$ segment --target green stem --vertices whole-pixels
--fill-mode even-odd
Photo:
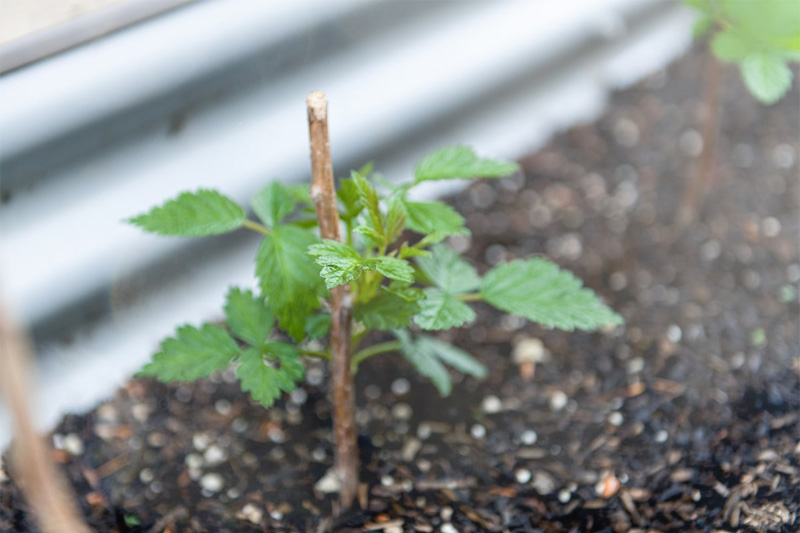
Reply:
[[[468,293],[470,294],[466,294],[458,295],[458,299],[464,302],[481,301],[483,300],[483,297],[481,293]]]
[[[302,349],[298,350],[302,355],[319,358],[329,361],[332,359],[329,353],[321,351]]]
[[[356,369],[361,362],[373,356],[389,352],[401,350],[401,345],[400,341],[389,341],[383,343],[375,344],[357,352],[353,356],[351,362],[351,368]]]
[[[254,231],[267,235],[270,233],[270,229],[254,221],[248,220],[243,221],[243,227],[247,228]]]

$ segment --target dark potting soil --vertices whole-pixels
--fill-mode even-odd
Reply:
[[[695,168],[702,141],[699,132],[704,56],[695,52],[614,98],[606,115],[593,125],[575,127],[523,161],[524,177],[478,183],[449,201],[467,218],[473,237],[452,242],[483,272],[502,260],[543,255],[572,270],[626,318],[626,326],[598,333],[548,331],[478,304],[475,326],[448,331],[441,336],[476,355],[491,371],[485,382],[455,375],[454,395],[443,399],[396,354],[368,360],[357,376],[362,459],[360,509],[337,517],[336,501],[321,479],[333,464],[326,368],[312,365],[303,387],[267,411],[243,396],[229,371],[197,384],[165,385],[137,378],[91,413],[66,416],[55,431],[56,455],[93,530],[118,532],[383,531],[545,531],[796,531],[800,525],[800,312],[796,288],[800,279],[800,181],[798,177],[800,98],[797,88],[776,106],[762,107],[746,93],[734,68],[725,69],[716,181],[697,220],[680,232],[673,225],[684,184]],[[0,486],[0,531],[34,531],[11,472]],[[517,365],[514,356],[536,359],[536,363]]]

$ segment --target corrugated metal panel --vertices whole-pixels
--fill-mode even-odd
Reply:
[[[2,189],[9,198],[0,212],[2,258],[1,283],[12,307],[36,332],[44,354],[41,371],[51,396],[42,422],[52,422],[59,411],[83,407],[108,393],[147,358],[159,339],[181,321],[197,322],[213,317],[229,284],[252,284],[251,261],[254,243],[248,235],[192,241],[152,238],[118,222],[179,191],[214,186],[243,201],[269,179],[303,180],[309,170],[304,98],[309,91],[320,88],[329,94],[332,153],[340,171],[373,159],[388,177],[402,179],[425,150],[451,142],[467,142],[484,153],[515,158],[538,145],[553,131],[598,114],[609,90],[662,65],[688,45],[690,18],[676,2],[643,0],[452,2],[372,2],[356,0],[310,4],[287,1],[263,3],[216,1],[190,6],[76,50],[0,77],[0,99],[7,103],[0,118]],[[103,387],[84,386],[103,375]]]

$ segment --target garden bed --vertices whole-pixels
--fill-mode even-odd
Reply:
[[[362,433],[361,509],[336,517],[336,499],[320,481],[331,466],[333,450],[326,370],[312,365],[303,387],[268,411],[248,400],[229,372],[199,383],[168,386],[135,378],[112,399],[88,414],[66,416],[55,430],[56,457],[66,470],[92,529],[99,531],[574,531],[703,531],[722,530],[795,531],[800,521],[800,308],[798,304],[800,202],[797,87],[777,105],[764,108],[748,95],[734,69],[725,70],[716,183],[697,221],[679,232],[673,224],[686,178],[694,171],[700,140],[703,54],[693,53],[634,87],[615,95],[605,116],[595,124],[573,128],[522,161],[524,177],[478,183],[449,201],[466,217],[473,238],[453,242],[482,273],[501,260],[544,255],[577,274],[627,320],[624,327],[593,334],[549,331],[478,305],[475,326],[448,331],[444,338],[476,355],[491,371],[485,382],[464,378],[444,400],[398,355],[376,357],[363,364],[357,378],[359,428]],[[0,485],[0,530],[32,531],[11,472]],[[533,366],[518,366],[511,355],[523,351],[540,361]]]

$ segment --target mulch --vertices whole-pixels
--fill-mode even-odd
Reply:
[[[501,261],[542,255],[573,271],[627,319],[625,326],[597,333],[549,331],[477,304],[478,319],[472,327],[448,331],[441,337],[469,351],[488,366],[491,375],[483,382],[454,374],[454,393],[443,399],[396,354],[372,358],[358,371],[357,384],[362,470],[358,509],[341,513],[324,477],[333,460],[326,368],[312,361],[304,386],[266,411],[241,394],[230,371],[198,383],[169,385],[133,378],[116,396],[87,413],[66,416],[53,433],[57,457],[93,530],[110,532],[403,531],[581,532],[586,531],[796,531],[800,526],[800,261],[800,180],[798,176],[800,96],[797,89],[773,107],[762,107],[747,94],[735,69],[726,68],[716,180],[696,221],[679,231],[674,222],[683,187],[695,168],[701,140],[703,52],[696,51],[612,98],[607,113],[595,123],[572,128],[521,161],[525,173],[508,180],[479,182],[448,200],[466,217],[473,236],[451,241],[482,272]],[[8,466],[0,488],[0,531],[35,531]]]

